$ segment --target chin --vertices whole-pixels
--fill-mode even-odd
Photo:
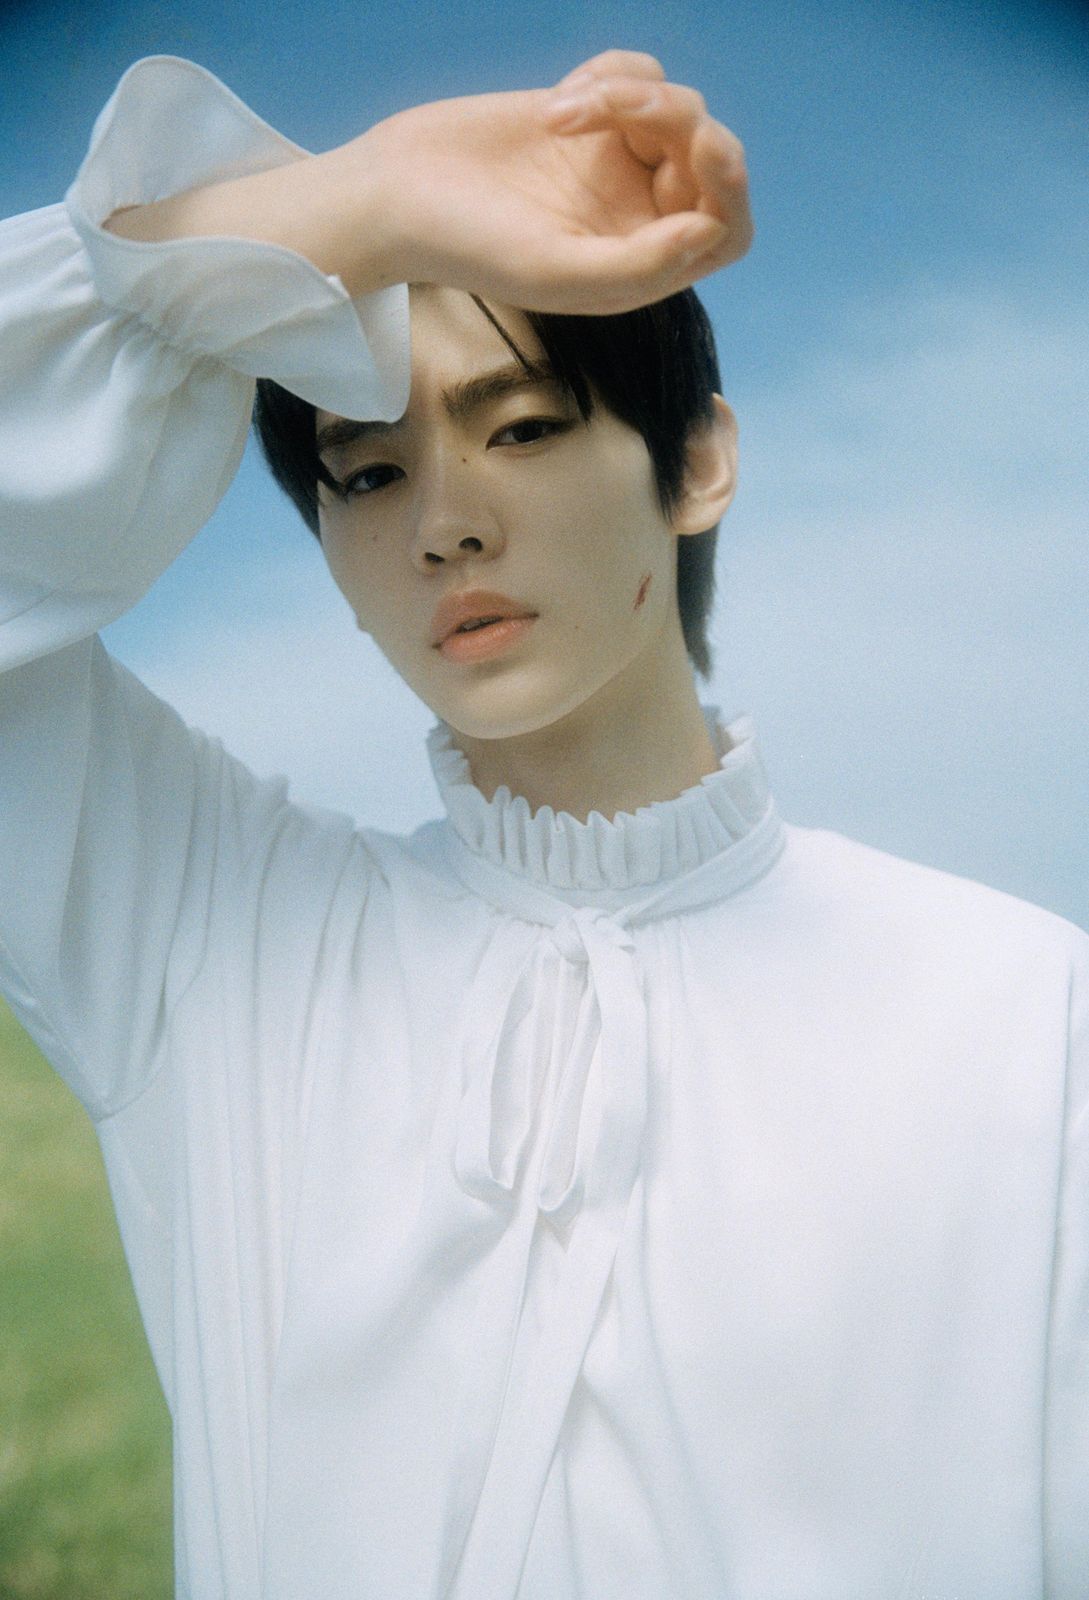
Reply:
[[[480,677],[474,684],[467,684],[463,693],[427,699],[431,710],[457,733],[469,739],[495,741],[532,735],[561,722],[592,696],[595,686],[587,687],[586,683],[548,686],[538,681],[527,681],[527,675],[512,674],[504,679]]]

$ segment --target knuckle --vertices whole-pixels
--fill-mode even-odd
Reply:
[[[665,70],[659,60],[650,53],[617,49],[611,49],[599,53],[576,66],[559,81],[564,84],[611,77],[638,78],[664,83],[666,78]]]
[[[648,53],[618,49],[613,49],[603,53],[594,60],[604,63],[611,69],[634,74],[665,79],[664,69],[656,58]]]
[[[705,101],[703,95],[694,89],[678,85],[662,85],[658,92],[661,98],[662,108],[666,115],[694,123],[703,120],[707,114]]]
[[[618,113],[643,111],[654,107],[659,90],[654,86],[648,86],[645,80],[633,78],[629,75],[612,74],[597,80],[593,91],[587,90],[588,93],[596,93],[600,103],[604,103],[610,110]]]

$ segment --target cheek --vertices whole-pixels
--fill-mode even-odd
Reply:
[[[322,524],[322,549],[326,564],[334,581],[343,594],[353,603],[372,587],[374,577],[380,564],[378,536],[342,526],[336,520],[330,519]]]

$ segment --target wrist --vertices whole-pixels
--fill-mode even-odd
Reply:
[[[290,181],[294,201],[289,229],[295,241],[288,245],[310,259],[326,273],[338,276],[353,299],[405,280],[393,224],[393,207],[383,179],[381,163],[367,133],[347,143],[297,166]]]

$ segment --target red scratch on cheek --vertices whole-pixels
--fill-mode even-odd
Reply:
[[[652,580],[652,574],[648,573],[642,579],[633,609],[637,611],[642,606],[644,602]]]

